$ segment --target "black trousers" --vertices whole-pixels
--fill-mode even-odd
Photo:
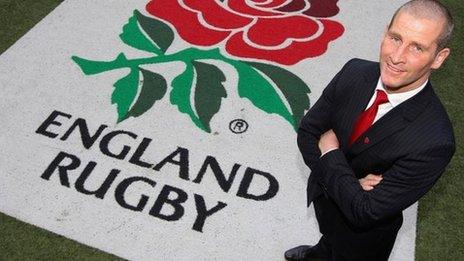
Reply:
[[[336,261],[387,261],[392,250],[398,231],[402,224],[403,219],[401,213],[391,219],[385,220],[369,228],[362,228],[354,227],[343,215],[336,204],[329,198],[322,195],[314,199],[314,207],[320,231],[323,235],[318,245],[324,246],[328,251],[329,260]]]

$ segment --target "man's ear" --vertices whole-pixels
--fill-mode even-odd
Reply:
[[[443,49],[437,53],[433,62],[431,68],[436,70],[437,68],[438,70],[450,54],[450,52],[451,52],[449,48],[445,48]]]

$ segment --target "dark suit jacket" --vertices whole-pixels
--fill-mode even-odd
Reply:
[[[381,118],[351,146],[347,144],[356,118],[366,107],[374,92],[380,73],[378,63],[355,59],[348,62],[329,84],[317,102],[307,113],[302,120],[298,132],[298,145],[305,161],[312,171],[308,183],[308,206],[315,197],[323,193],[337,205],[344,217],[355,227],[369,227],[395,216],[400,215],[403,210],[415,202],[429,190],[443,173],[455,150],[455,145],[452,126],[445,110],[432,88],[430,81],[418,94],[397,106]],[[340,143],[340,148],[321,156],[318,146],[319,136],[330,129],[334,130]],[[364,191],[357,180],[370,173],[383,174],[383,179],[372,191]]]

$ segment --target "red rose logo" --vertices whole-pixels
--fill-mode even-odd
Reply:
[[[215,0],[152,0],[147,4],[146,8],[149,13],[170,23],[177,29],[178,33],[185,41],[198,46],[212,46],[225,42],[225,48],[228,53],[242,58],[254,58],[271,61],[287,65],[292,65],[306,58],[319,56],[327,50],[328,43],[342,35],[344,28],[340,23],[325,18],[338,14],[337,0],[227,0],[223,1]]]

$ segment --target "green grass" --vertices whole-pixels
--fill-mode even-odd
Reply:
[[[6,0],[0,0],[0,53],[2,53],[10,46],[30,29],[61,2],[60,0],[39,0],[35,1],[29,0],[22,1]]]
[[[29,224],[17,220],[6,215],[0,213],[0,260],[77,260],[119,260],[119,258],[101,251],[81,244],[56,234],[41,229]]]
[[[457,142],[457,151],[446,172],[431,191],[420,201],[417,230],[416,261],[445,260],[464,260],[464,183],[461,174],[464,170],[464,156],[463,152],[464,136],[464,85],[462,79],[464,65],[463,61],[464,25],[462,18],[464,11],[464,0],[442,0],[451,9],[454,15],[456,26],[455,36],[452,43],[452,55],[443,68],[435,73],[432,78],[436,91],[443,101],[453,123]],[[119,258],[80,244],[50,232],[22,222],[0,213],[0,260],[118,260]],[[61,0],[25,0],[21,1],[7,0],[0,0],[0,53],[2,53],[59,4]]]

